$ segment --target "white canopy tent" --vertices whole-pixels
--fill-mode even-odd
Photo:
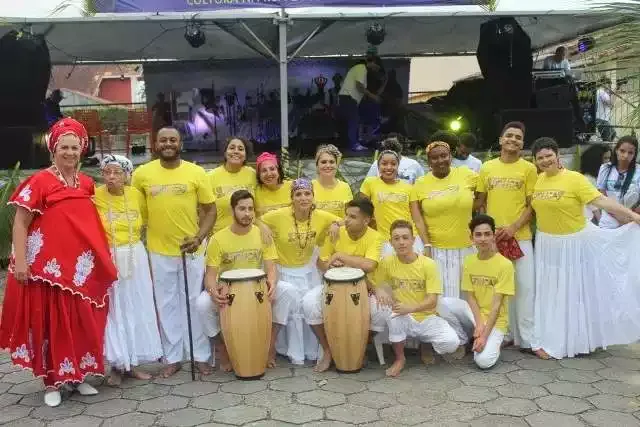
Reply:
[[[390,8],[320,8],[279,10],[267,9],[204,12],[196,14],[170,13],[166,14],[108,14],[85,18],[29,19],[7,18],[4,26],[0,26],[0,36],[12,29],[26,29],[45,35],[53,64],[160,61],[228,60],[258,58],[272,58],[280,63],[280,91],[285,94],[287,83],[287,62],[297,56],[310,57],[362,55],[368,47],[364,32],[373,21],[383,23],[387,33],[385,41],[378,48],[381,57],[413,57],[417,56],[475,54],[481,24],[499,16],[514,16],[529,35],[536,50],[614,25],[622,21],[622,17],[587,11],[500,12],[499,14],[457,7],[441,8],[436,12],[427,7]],[[197,19],[206,35],[206,44],[194,49],[184,40],[185,22]],[[287,98],[281,97],[281,129],[288,129]],[[282,147],[288,147],[288,132],[282,132]]]

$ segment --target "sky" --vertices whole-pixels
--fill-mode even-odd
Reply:
[[[69,17],[80,16],[80,10],[79,6],[83,2],[80,0],[0,0],[0,17],[14,17],[45,18],[51,16],[52,11],[58,6],[63,3],[70,4],[67,8],[54,16],[59,17]],[[500,0],[498,10],[509,11],[520,10],[524,11],[537,10],[545,11],[548,10],[575,10],[584,9],[586,3],[590,3],[592,0],[538,0],[534,1],[524,0]]]

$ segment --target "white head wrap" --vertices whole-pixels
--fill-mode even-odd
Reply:
[[[132,175],[133,169],[133,165],[131,161],[127,157],[120,155],[113,155],[109,154],[104,156],[101,162],[100,166],[101,170],[105,169],[108,165],[119,165],[128,177]]]

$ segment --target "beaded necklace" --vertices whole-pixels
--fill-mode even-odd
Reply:
[[[73,184],[69,185],[58,168],[55,164],[55,163],[50,167],[50,171],[65,187],[76,188],[79,186],[79,180],[78,171],[74,172],[73,180]]]
[[[122,274],[117,262],[116,249],[116,230],[114,218],[114,214],[109,196],[107,198],[107,206],[108,210],[107,219],[111,235],[112,247],[112,258],[122,279],[128,279],[132,277],[132,268],[134,260],[133,244],[132,240],[133,236],[133,226],[127,207],[126,186],[123,190],[123,195],[124,215],[126,219],[128,227],[128,259],[129,267],[126,271],[127,274]],[[107,194],[112,195],[110,194],[107,189]]]
[[[306,248],[308,244],[310,235],[311,227],[311,217],[313,210],[313,206],[309,212],[305,234],[304,243],[302,243],[302,239],[299,231],[298,222],[295,215],[295,212],[292,208],[292,213],[295,227],[296,237],[301,254]]]

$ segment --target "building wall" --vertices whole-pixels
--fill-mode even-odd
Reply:
[[[432,92],[441,92],[449,90],[455,81],[456,81],[481,72],[475,56],[457,56],[453,57],[435,57],[411,58],[409,89],[409,93]]]
[[[100,98],[106,99],[114,103],[132,103],[132,86],[130,78],[103,78],[101,82],[98,90]]]

